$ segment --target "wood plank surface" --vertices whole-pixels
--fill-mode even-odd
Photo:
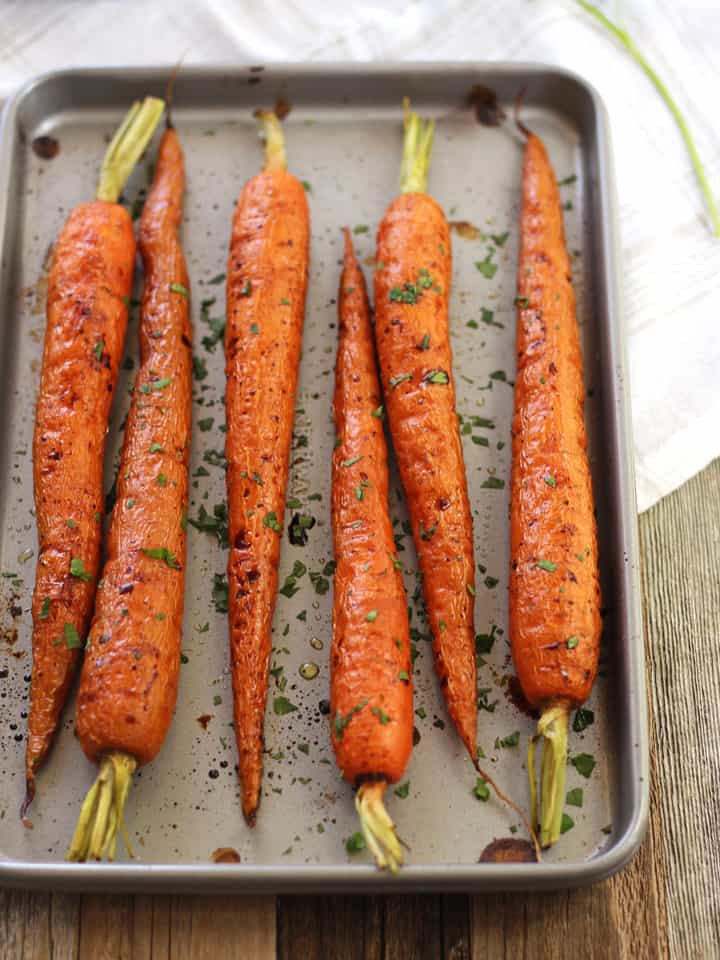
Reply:
[[[715,705],[720,683],[720,460],[640,518],[652,732],[651,824],[647,841],[627,870],[594,888],[543,895],[368,897],[196,897],[86,896],[0,891],[0,960],[225,960],[271,960],[418,960],[441,957],[451,960],[532,960],[536,958],[609,958],[705,960],[719,955],[720,933],[720,713]]]

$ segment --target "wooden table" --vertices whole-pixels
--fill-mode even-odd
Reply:
[[[651,822],[648,839],[629,867],[617,877],[592,888],[547,895],[255,898],[151,897],[0,893],[0,959],[5,960],[127,960],[204,960],[286,958],[305,960],[390,960],[432,958],[491,960],[498,958],[656,958],[711,958],[720,952],[720,714],[716,702],[720,693],[720,460],[641,518],[648,667],[653,732]]]

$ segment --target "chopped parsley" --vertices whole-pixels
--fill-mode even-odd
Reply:
[[[279,696],[273,699],[273,710],[276,715],[285,715],[297,711],[298,707],[292,703],[284,696]]]
[[[344,717],[337,710],[333,722],[334,731],[338,740],[342,740],[345,728],[348,726],[353,716],[359,712],[368,704],[368,698],[364,698],[360,702],[353,707]]]
[[[490,796],[490,792],[486,782],[483,777],[478,777],[472,792],[477,799],[486,803]]]
[[[171,283],[169,286],[170,291],[179,294],[185,298],[185,299],[189,299],[189,293],[185,286],[179,283]]]
[[[398,672],[397,679],[403,682],[409,682],[409,676],[407,671],[403,670]]]
[[[371,412],[371,416],[375,417],[379,419],[384,419],[384,407],[382,404]]]
[[[590,777],[595,766],[596,766],[596,762],[593,756],[585,753],[580,753],[571,758],[571,762],[572,764],[580,775],[586,778]]]
[[[574,731],[579,733],[584,731],[586,728],[594,723],[594,711],[586,708],[581,708],[576,711],[572,726]]]
[[[420,342],[419,349],[422,351],[427,351],[430,347],[430,338],[429,334],[425,334],[422,339],[421,344]]]
[[[348,854],[353,855],[358,853],[364,850],[366,846],[366,843],[363,835],[359,830],[347,838],[345,842],[345,848]]]
[[[573,649],[577,647],[579,643],[579,636],[573,635],[567,639],[566,643],[567,649]]]
[[[556,481],[553,476],[548,474],[544,478],[545,483],[552,488],[556,488]]]
[[[580,808],[583,806],[583,789],[578,787],[569,791],[566,796],[566,804]]]
[[[242,288],[239,292],[239,296],[245,297],[249,296],[252,290],[252,282],[248,279]]]
[[[80,637],[77,630],[73,624],[65,622],[63,628],[63,632],[65,643],[67,649],[75,649],[83,647],[83,642]]]
[[[192,359],[193,373],[194,378],[199,381],[206,379],[208,372],[206,359],[193,355]]]
[[[504,489],[505,483],[503,479],[492,476],[489,476],[481,485],[481,489]]]
[[[288,534],[290,542],[296,546],[305,546],[308,541],[308,531],[314,527],[316,523],[316,519],[312,516],[307,514],[295,513],[288,528]]]
[[[47,620],[49,616],[50,612],[50,597],[45,597],[42,604],[39,616],[41,620]]]
[[[567,814],[563,812],[562,816],[560,829],[560,833],[563,834],[567,832],[574,827],[574,822],[572,818]]]
[[[391,288],[388,295],[390,302],[399,302],[407,304],[414,305],[418,302],[418,298],[422,296],[422,292],[416,284],[409,283],[405,283],[402,288],[398,286]]]
[[[341,462],[341,465],[343,468],[347,468],[357,463],[364,458],[361,456],[357,456]]]
[[[198,421],[198,428],[203,432],[207,432],[212,428],[214,421],[214,417],[208,417]]]
[[[95,357],[98,362],[101,360],[104,347],[104,343],[101,339],[96,345],[93,352]]]
[[[546,559],[540,559],[535,566],[545,571],[550,573],[554,572],[557,568],[557,564],[553,562]]]
[[[435,532],[437,528],[437,524],[433,524],[432,527],[425,529],[421,521],[419,531],[421,540],[426,541],[430,541]]]
[[[160,391],[172,383],[172,378],[168,377],[164,377],[143,385],[139,388],[140,392],[146,395],[152,392]]]
[[[153,442],[150,447],[150,453],[154,453],[158,452],[163,453],[165,452],[164,448],[159,443]]]
[[[87,582],[92,580],[92,575],[86,572],[82,558],[72,557],[70,565],[70,571],[71,575]]]
[[[494,249],[489,249],[484,260],[475,262],[476,269],[487,279],[492,279],[495,275],[499,266],[491,260],[494,253]]]
[[[411,380],[413,376],[410,372],[406,374],[400,374],[396,376],[390,378],[389,384],[391,389],[394,389],[402,383],[406,381]]]
[[[424,375],[422,379],[423,382],[434,384],[442,384],[444,385],[449,383],[449,378],[447,373],[442,370],[431,370]]]
[[[509,748],[517,746],[519,744],[520,734],[519,730],[512,733],[502,738],[496,738],[495,745],[496,749],[501,747],[504,748]]]
[[[394,789],[394,794],[402,799],[406,799],[409,794],[410,784],[410,780],[405,782]]]
[[[263,525],[271,529],[277,533],[282,533],[282,527],[277,518],[275,511],[269,511],[265,516],[263,520]]]
[[[167,566],[173,569],[180,569],[180,565],[178,562],[175,554],[171,552],[165,547],[151,549],[145,548],[141,548],[141,552],[150,558],[160,560],[166,563]]]
[[[371,711],[373,715],[377,716],[381,725],[386,725],[389,723],[391,718],[386,714],[378,707],[373,707]]]
[[[514,301],[514,305],[522,309],[525,309],[529,307],[529,299],[526,297],[516,297]]]
[[[229,587],[227,577],[222,574],[213,574],[212,600],[218,613],[227,613],[229,602]]]
[[[369,227],[366,225],[356,225],[353,229],[353,233],[357,235],[361,234],[365,234],[369,232]]]

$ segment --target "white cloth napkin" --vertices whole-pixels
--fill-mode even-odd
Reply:
[[[285,60],[532,60],[569,67],[588,79],[602,94],[610,112],[619,195],[626,319],[628,331],[639,509],[645,510],[720,454],[720,328],[719,315],[720,239],[712,237],[694,175],[675,124],[646,78],[628,55],[571,0],[417,0],[413,2],[329,3],[325,0],[201,0],[58,2],[54,0],[5,0],[0,28],[0,96],[5,97],[34,74],[67,66],[172,64],[184,53],[186,63],[240,63]],[[720,18],[717,0],[691,0],[679,6],[670,0],[600,1],[604,11],[627,29],[675,95],[693,131],[711,183],[720,193],[720,128],[716,121],[720,90]]]

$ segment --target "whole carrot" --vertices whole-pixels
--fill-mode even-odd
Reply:
[[[331,697],[332,739],[337,763],[344,776],[357,790],[356,804],[364,836],[379,865],[395,871],[402,862],[402,850],[382,801],[386,786],[401,778],[411,752],[413,728],[411,664],[407,602],[389,516],[387,451],[382,422],[383,412],[364,277],[354,255],[350,233],[346,229],[344,262],[339,291],[339,331],[334,408],[337,441],[332,460],[332,517],[335,560],[333,634],[331,657]]]
[[[473,611],[475,591],[472,522],[455,403],[448,319],[451,266],[450,228],[441,207],[425,192],[434,125],[431,121],[425,126],[406,104],[405,129],[401,193],[387,209],[378,230],[375,281],[375,332],[391,435],[408,504],[420,568],[437,672],[449,712],[474,764],[477,760],[477,693]]]
[[[590,472],[586,451],[583,374],[574,295],[555,176],[541,139],[522,128],[527,136],[522,177],[521,242],[518,272],[517,369],[512,437],[510,627],[513,660],[525,699],[541,712],[536,738],[530,744],[528,761],[533,825],[537,822],[534,751],[536,739],[544,738],[541,778],[540,844],[546,847],[559,838],[565,791],[569,711],[586,701],[597,672],[601,626],[596,530]]]
[[[282,531],[307,281],[309,246],[309,212],[302,182],[287,171],[283,135],[276,115],[264,111],[259,115],[266,139],[266,168],[246,183],[235,209],[227,271],[226,371],[226,448],[230,554],[228,564],[231,665],[234,699],[234,719],[239,758],[243,813],[248,823],[253,826],[260,798],[264,717],[267,694],[272,618],[276,599]]]
[[[175,129],[167,128],[160,144],[153,183],[141,216],[139,237],[145,277],[139,335],[141,360],[128,417],[104,569],[81,677],[77,708],[77,733],[87,758],[100,763],[100,772],[84,803],[68,855],[69,860],[114,858],[117,832],[123,829],[123,811],[135,767],[151,762],[163,744],[175,706],[181,650],[191,413],[191,336],[188,277],[178,234],[181,225],[185,176],[183,155]]]
[[[33,444],[34,494],[38,529],[39,553],[33,601],[32,670],[26,756],[26,795],[21,812],[24,816],[35,794],[35,774],[48,753],[67,696],[92,611],[99,562],[102,525],[103,454],[111,404],[124,343],[135,256],[135,242],[130,215],[117,201],[125,182],[152,135],[163,109],[163,101],[149,98],[132,106],[106,152],[95,201],[78,205],[70,215],[56,243],[48,279],[47,324]]]

